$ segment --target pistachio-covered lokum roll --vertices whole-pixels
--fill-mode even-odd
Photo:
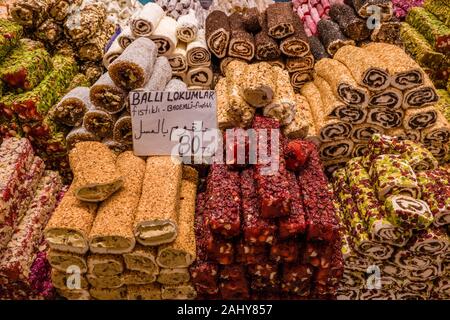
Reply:
[[[60,102],[49,111],[49,115],[57,122],[64,125],[71,126],[80,126],[82,123],[84,115],[90,108],[89,89],[88,87],[77,87],[73,89],[62,98]]]
[[[70,163],[76,182],[75,191],[75,196],[82,201],[95,202],[102,201],[108,198],[115,192],[122,187],[124,181],[123,176],[115,166],[116,156],[106,146],[99,142],[78,142],[69,154]]]
[[[387,218],[390,222],[399,227],[408,230],[419,230],[426,229],[433,221],[433,217],[429,208],[426,202],[414,198],[403,194],[399,195],[392,195],[386,198],[385,205]]]

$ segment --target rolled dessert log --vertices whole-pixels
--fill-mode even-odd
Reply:
[[[73,183],[56,209],[49,222],[44,230],[44,236],[51,249],[83,255],[89,250],[88,236],[95,218],[97,204],[88,202],[81,201],[75,197],[75,190],[79,187]]]
[[[404,110],[400,109],[396,109],[390,110],[383,107],[373,107],[369,108],[367,118],[367,123],[380,126],[387,129],[398,127],[402,125],[403,118],[405,114]]]
[[[278,44],[273,38],[268,35],[267,18],[266,12],[265,11],[262,15],[261,27],[261,31],[254,35],[255,49],[255,56],[257,60],[270,60],[279,58],[281,54]]]
[[[199,22],[197,18],[194,10],[190,9],[188,14],[180,16],[177,20],[178,24],[176,31],[177,38],[181,41],[186,42],[184,43],[189,43],[193,41],[197,38],[197,33],[199,30]]]
[[[186,268],[168,268],[164,269],[161,269],[160,273],[159,273],[156,281],[163,285],[177,285],[189,282],[190,278],[190,274],[188,269]]]
[[[113,115],[108,112],[104,110],[91,105],[91,108],[84,114],[83,121],[83,127],[88,131],[92,133],[97,137],[102,138],[111,136],[112,130],[115,122],[117,118],[117,115]]]
[[[117,288],[112,289],[110,288],[96,288],[91,286],[89,290],[89,295],[90,293],[91,297],[97,300],[126,300],[127,298],[127,288],[128,287],[124,286]]]
[[[317,36],[312,36],[308,38],[308,39],[310,50],[313,55],[316,62],[324,58],[330,58],[330,56],[325,48],[322,43]]]
[[[115,84],[111,78],[109,72],[106,72],[91,86],[90,91],[90,100],[94,106],[98,108],[106,111],[111,114],[115,114],[123,110],[126,97],[127,99],[127,92],[115,85]]]
[[[391,128],[386,131],[387,135],[396,137],[400,140],[409,140],[414,141],[416,142],[421,140],[421,135],[420,131],[412,130],[405,130],[402,128]]]
[[[338,158],[350,158],[352,153],[354,144],[353,141],[347,138],[336,140],[327,142],[323,142],[320,146],[319,151],[320,158],[326,161],[331,160]]]
[[[392,18],[393,14],[393,6],[392,1],[386,0],[352,0],[353,5],[358,15],[364,18],[368,18],[377,13],[373,7],[375,6],[376,9],[380,10],[380,17],[381,21],[388,21]]]
[[[136,239],[140,244],[148,246],[155,246],[174,241],[176,239],[178,232],[177,218],[179,206],[179,198],[182,175],[182,164],[175,159],[168,156],[152,156],[147,159],[146,170],[143,185],[143,190],[135,216],[134,231]]]
[[[87,262],[84,255],[50,249],[47,255],[47,258],[49,263],[53,269],[63,272],[68,272],[69,268],[74,266],[79,269],[81,274],[87,273]]]
[[[308,102],[307,108],[304,109],[305,119],[308,123],[309,126],[308,133],[307,137],[305,139],[306,141],[310,141],[315,144],[316,147],[319,147],[321,143],[319,135],[319,130],[316,126],[311,108],[311,107]]]
[[[427,203],[424,201],[408,196],[405,194],[398,194],[396,195],[391,195],[385,199],[386,217],[391,223],[406,230],[414,230],[418,231],[426,229],[433,223],[433,216]]]
[[[341,31],[338,24],[331,20],[321,20],[317,23],[317,27],[320,39],[324,47],[329,55],[332,56],[336,53],[338,49],[346,45],[355,45],[354,40],[348,39]]]
[[[142,87],[147,83],[153,71],[153,67],[157,56],[158,50],[156,44],[147,38],[142,37],[137,39],[125,49],[123,53],[109,66],[108,70],[111,78],[116,85],[124,90],[129,91]]]
[[[276,79],[272,68],[267,62],[260,62],[258,63],[250,64],[246,65],[242,77],[240,86],[241,88],[241,93],[246,102],[257,108],[266,106],[272,101],[276,87]]]
[[[390,87],[378,93],[374,93],[370,96],[369,103],[368,102],[369,107],[383,107],[387,109],[397,109],[402,107],[403,101],[403,95],[400,90],[393,87]]]
[[[218,127],[222,130],[239,126],[239,118],[233,115],[232,111],[230,109],[230,105],[228,96],[227,79],[222,77],[217,83],[215,89],[216,95],[217,111],[217,115]]]
[[[73,5],[79,6],[81,5],[83,1],[81,0],[59,0],[51,2],[51,6],[49,12],[48,11],[49,16],[59,23],[62,23],[70,13],[71,10]]]
[[[169,62],[172,68],[172,71],[176,73],[185,72],[187,72],[188,68],[186,47],[186,43],[179,41],[177,46],[176,48],[170,57],[168,57]]]
[[[294,25],[296,17],[292,14],[292,3],[273,3],[268,6],[266,10],[267,18],[268,34],[273,38],[278,39],[282,39],[292,34],[295,32]]]
[[[133,34],[130,26],[127,26],[123,28],[121,32],[117,37],[116,39],[119,45],[123,50],[127,48],[136,38]]]
[[[124,180],[123,176],[118,170],[115,165],[116,157],[106,146],[99,142],[78,142],[69,154],[69,159],[76,183],[74,192],[76,197],[82,201],[93,202],[97,202],[105,200],[111,196],[115,192],[122,187]]]
[[[433,106],[439,101],[439,97],[434,86],[434,85],[426,74],[424,77],[424,82],[421,86],[404,91],[403,105],[402,105],[404,109],[413,109],[422,108],[428,106]]]
[[[157,58],[153,67],[153,72],[149,80],[142,89],[148,91],[162,91],[172,77],[172,69],[169,62],[167,58],[163,56]]]
[[[152,284],[140,285],[127,285],[127,299],[130,300],[161,300],[161,289],[159,284],[157,283],[150,283]]]
[[[157,247],[152,247],[144,246],[140,244],[136,244],[132,252],[123,254],[125,264],[127,269],[135,271],[146,273],[153,275],[157,275],[159,272],[159,267],[156,262],[157,251]]]
[[[65,34],[69,36],[72,41],[77,42],[83,41],[83,39],[88,39],[98,31],[101,27],[105,21],[107,17],[106,8],[105,4],[100,2],[92,2],[90,3],[85,3],[84,5],[79,7],[79,10],[71,11],[64,23]]]
[[[313,55],[309,53],[302,57],[294,58],[287,58],[286,61],[286,70],[291,73],[293,72],[300,71],[309,71],[313,69],[314,63],[314,59]]]
[[[89,254],[87,260],[88,269],[88,273],[96,277],[104,277],[115,276],[119,275],[124,272],[124,264],[123,259],[121,255],[109,254]]]
[[[116,289],[121,287],[125,285],[124,280],[120,275],[106,276],[101,276],[101,277],[88,273],[87,276],[87,280],[91,287],[94,287],[98,289]]]
[[[301,93],[307,100],[311,109],[312,114],[316,128],[318,131],[320,139],[323,142],[333,141],[334,140],[344,138],[348,138],[350,135],[352,127],[350,124],[334,119],[329,119],[326,114],[320,92],[316,85],[312,81],[304,85],[301,90]]]
[[[370,43],[362,47],[373,55],[378,56],[382,61],[391,76],[391,86],[401,90],[411,89],[424,83],[424,73],[420,66],[400,48],[394,45],[382,43]]]
[[[245,30],[242,20],[242,15],[238,11],[229,16],[229,23],[231,30],[231,34],[230,41],[228,49],[228,55],[232,57],[237,58],[243,59],[250,62],[253,58],[255,53],[255,44],[254,40],[253,35]]]
[[[106,138],[102,140],[102,143],[106,145],[115,155],[118,155],[126,151],[130,151],[132,149],[132,145],[130,144],[122,143],[115,140],[111,138]]]
[[[306,98],[298,94],[295,95],[294,117],[293,121],[287,125],[282,128],[283,135],[291,139],[305,139],[308,133],[309,128],[309,124],[305,114],[305,109],[309,108],[308,102]]]
[[[228,47],[231,36],[231,30],[228,17],[223,11],[218,10],[214,10],[207,16],[205,24],[205,30],[207,43],[209,48],[214,55],[218,58],[224,58],[228,51]]]
[[[60,289],[56,288],[56,292],[62,297],[66,298],[68,300],[90,300],[92,299],[88,290],[78,289]]]
[[[195,288],[190,284],[182,284],[180,285],[163,285],[161,289],[161,295],[162,299],[167,300],[192,300],[196,298],[197,294]]]
[[[431,127],[422,130],[421,135],[421,140],[425,145],[438,144],[447,144],[450,140],[450,125],[441,112],[437,111],[437,116],[435,125]]]
[[[78,47],[78,56],[81,60],[88,61],[101,61],[103,57],[105,48],[107,44],[110,39],[115,33],[116,25],[108,20],[105,21],[99,30],[88,40]]]
[[[120,175],[124,177],[124,183],[122,188],[108,199],[101,204],[97,212],[97,215],[89,235],[90,252],[104,254],[121,254],[130,252],[134,249],[135,242],[133,230],[134,214],[139,202],[145,170],[145,161],[138,157],[134,156],[130,150],[121,154],[117,157],[116,164],[117,170]]]
[[[59,271],[55,269],[51,269],[51,277],[52,285],[56,288],[60,290],[65,290],[70,291],[75,289],[82,290],[87,290],[89,287],[89,283],[88,283],[86,275],[79,275],[80,282],[79,283],[80,286],[77,289],[75,286],[79,284],[74,281],[68,278],[73,276],[73,274],[64,272],[63,271]],[[76,288],[71,287],[73,286],[75,287]]]
[[[130,113],[128,111],[124,111],[126,112],[123,112],[115,123],[113,129],[113,139],[119,143],[128,144],[128,145],[132,144],[132,122]]]
[[[123,53],[123,49],[119,44],[117,37],[113,42],[110,47],[104,55],[102,60],[104,68],[108,69],[110,64],[115,60]]]
[[[37,29],[35,34],[37,39],[53,45],[57,43],[63,36],[64,32],[62,26],[60,26],[57,22],[50,18],[46,20],[37,28]]]
[[[83,141],[98,141],[101,139],[93,133],[89,131],[84,128],[86,127],[81,126],[79,127],[75,127],[67,134],[66,138],[66,142],[68,149],[69,150],[70,150],[75,147],[76,144]]]
[[[210,67],[206,67],[205,66],[201,67],[197,67],[189,69],[187,73],[186,78],[187,83],[190,87],[193,86],[210,87],[212,83],[213,77],[213,73]]]
[[[52,119],[61,124],[69,126],[81,126],[84,115],[90,108],[89,89],[88,87],[76,87],[69,92],[61,99],[59,103],[50,110],[49,113]]]
[[[263,19],[262,15],[258,9],[257,7],[251,7],[246,10],[243,14],[243,22],[245,29],[246,30],[254,34],[258,32],[262,29],[262,23],[263,25],[262,19]]]
[[[157,47],[158,51],[158,55],[170,56],[176,48],[178,41],[176,34],[177,22],[176,20],[167,16],[163,16],[159,23],[157,27],[150,37],[151,40],[153,40]]]
[[[187,90],[187,86],[183,81],[176,79],[171,79],[167,84],[165,88],[164,87],[164,91],[185,91]],[[217,89],[217,84],[216,87]]]
[[[406,130],[419,130],[431,127],[436,123],[438,117],[437,112],[434,106],[429,106],[431,107],[426,107],[418,109],[409,109],[405,111],[405,115],[403,121],[403,125]]]
[[[172,75],[173,78],[176,79],[177,79],[187,84],[188,84],[187,77],[187,72],[173,72]]]
[[[379,91],[384,90],[390,85],[390,76],[387,69],[382,60],[375,55],[371,54],[365,50],[355,46],[348,45],[340,48],[336,53],[333,58],[345,65],[350,71],[357,83],[362,86],[367,88],[372,91]]]
[[[429,150],[439,163],[442,163],[447,161],[449,152],[449,145],[447,144],[437,143],[433,143],[426,146],[428,150]]]
[[[295,94],[293,88],[290,84],[290,79],[289,74],[287,71],[277,67],[272,67],[273,76],[275,80],[275,86],[272,88],[276,88],[274,94],[273,99],[268,105],[263,108],[263,112],[264,116],[270,117],[278,120],[281,125],[287,125],[291,123],[294,119],[295,115],[295,107],[296,103],[295,98]]]
[[[90,83],[95,83],[98,79],[104,73],[103,71],[103,67],[99,65],[94,62],[89,61],[84,63],[81,65],[80,70],[86,77]]]
[[[184,166],[180,193],[180,206],[178,216],[178,224],[179,228],[178,235],[174,242],[170,244],[163,245],[158,248],[158,254],[156,261],[161,268],[167,268],[171,269],[178,268],[187,268],[192,264],[196,257],[196,246],[194,227],[195,204],[198,180],[198,172],[194,169],[192,167]],[[185,271],[189,274],[187,270]]]
[[[355,11],[353,7],[348,5],[344,3],[333,3],[330,8],[329,15],[334,21],[338,23],[341,29],[346,36],[351,39],[357,41],[361,41],[367,39],[370,35],[370,31],[367,25],[367,21],[357,16]]]
[[[81,73],[79,73],[75,75],[70,83],[70,84],[66,90],[68,92],[72,90],[77,87],[90,87],[91,84],[85,75]]]
[[[286,66],[284,59],[281,57],[280,57],[276,59],[268,60],[265,62],[269,63],[272,67],[276,66],[285,70]]]
[[[211,55],[208,49],[205,38],[205,34],[204,30],[199,30],[195,39],[191,42],[187,44],[186,51],[186,55],[187,63],[189,67],[210,66],[211,62]]]
[[[280,49],[283,54],[289,57],[300,57],[304,56],[310,52],[309,42],[302,23],[296,16],[291,13],[293,22],[294,32],[293,34],[284,39],[280,43]]]
[[[331,118],[336,118],[342,121],[351,123],[352,124],[357,124],[364,123],[366,119],[367,113],[367,109],[347,105],[338,99],[328,83],[324,79],[319,76],[315,76],[314,83],[319,91],[324,109],[324,116]]]
[[[349,158],[339,158],[341,159],[337,159],[325,161],[323,162],[324,170],[325,174],[328,176],[332,176],[332,175],[335,171],[345,167],[346,163],[351,159]],[[355,146],[351,154],[354,154],[355,148]]]
[[[360,157],[365,155],[367,150],[367,144],[363,143],[355,143],[354,146],[352,153],[352,158],[356,157]]]
[[[392,20],[379,23],[373,30],[371,36],[371,41],[377,42],[390,43],[388,44],[402,45],[400,38],[400,31],[401,25],[400,21],[396,18],[392,18]]]
[[[133,271],[127,270],[121,275],[122,281],[125,285],[143,285],[152,283],[156,281],[156,275],[154,274],[145,273],[137,271]]]
[[[290,73],[290,82],[293,87],[298,90],[300,90],[303,85],[313,79],[312,72],[308,71],[295,71],[297,72]]]
[[[317,75],[323,78],[329,84],[333,91],[341,100],[347,104],[356,106],[363,108],[368,105],[369,95],[367,90],[359,86],[353,77],[349,69],[345,65],[334,59],[324,58],[317,62],[314,68]]]
[[[47,13],[50,9],[53,3],[54,2],[50,0],[34,1],[21,0],[11,3],[11,7],[9,9],[12,20],[25,27],[30,28],[36,27],[42,23],[45,19],[47,17]]]
[[[131,19],[129,23],[133,34],[136,38],[141,37],[148,37],[153,34],[165,14],[163,9],[158,5],[154,3],[149,2],[139,11],[134,14]]]
[[[357,124],[353,125],[353,128],[351,133],[351,137],[354,142],[365,143],[367,143],[371,138],[373,134],[380,134],[384,133],[385,129],[377,124],[372,124],[365,123],[361,124]]]

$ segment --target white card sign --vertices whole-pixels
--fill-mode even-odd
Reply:
[[[160,155],[171,155],[190,156],[205,151],[208,145],[202,143],[204,136],[217,134],[216,97],[214,90],[203,90],[175,92],[171,91],[142,91],[138,90],[130,93],[129,97],[130,109],[132,120],[133,148],[135,154],[139,156]]]

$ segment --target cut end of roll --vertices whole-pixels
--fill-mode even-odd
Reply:
[[[110,197],[114,193],[121,188],[124,182],[123,177],[111,183],[105,184],[100,184],[80,186],[75,190],[75,195],[79,200],[89,202],[98,202],[103,201]]]
[[[147,246],[156,246],[167,243],[173,242],[176,238],[178,233],[177,227],[174,222],[168,221],[156,221],[151,223],[142,223],[137,226],[135,234],[137,241],[141,244]]]

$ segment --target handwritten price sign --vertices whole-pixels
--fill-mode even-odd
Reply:
[[[164,91],[134,91],[130,93],[129,100],[132,119],[133,145],[134,153],[139,156],[160,155],[171,155],[184,157],[189,156],[211,156],[214,152],[218,137],[216,109],[216,98],[214,90],[201,90],[197,91],[170,92]]]

